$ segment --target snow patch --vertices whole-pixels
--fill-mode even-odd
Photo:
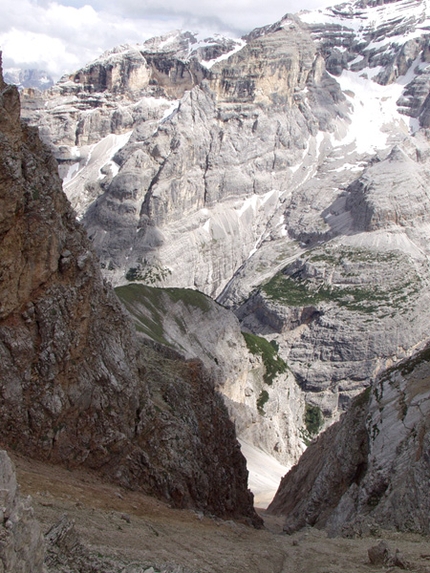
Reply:
[[[216,64],[227,59],[234,54],[241,50],[246,44],[247,43],[243,40],[239,39],[234,41],[238,43],[237,44],[232,50],[220,56],[219,57],[209,61],[203,61],[200,63],[208,69],[210,69]]]
[[[63,184],[65,185],[72,180],[79,170],[79,166],[80,166],[79,162],[76,162],[71,165],[68,170],[66,175],[63,179]]]
[[[249,472],[248,483],[250,489],[254,495],[254,504],[260,508],[267,508],[274,496],[278,488],[280,481],[290,468],[281,464],[274,458],[267,453],[240,439],[241,449],[247,461],[247,467]]]
[[[396,103],[403,91],[403,86],[407,84],[414,78],[416,63],[414,62],[405,76],[399,77],[395,83],[385,86],[378,84],[370,79],[380,70],[367,68],[357,73],[346,69],[337,80],[348,99],[353,109],[351,117],[351,124],[345,138],[338,142],[332,136],[332,143],[335,148],[341,145],[347,145],[354,142],[358,153],[374,152],[379,149],[383,149],[388,146],[389,126],[395,124],[399,126],[403,125],[405,131],[410,129],[410,122],[409,118],[399,113]]]
[[[165,120],[172,116],[174,112],[178,110],[180,104],[180,100],[173,100],[170,105],[165,111],[160,121],[160,123]]]

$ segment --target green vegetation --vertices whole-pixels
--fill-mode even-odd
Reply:
[[[402,262],[403,256],[395,252],[377,253],[363,249],[343,248],[338,251],[327,246],[308,253],[301,268],[297,268],[297,263],[287,266],[260,288],[269,299],[287,306],[300,307],[311,305],[315,306],[322,302],[332,302],[351,311],[372,314],[384,312],[386,316],[393,310],[408,311],[411,296],[420,291],[420,278],[414,269],[407,263],[410,272],[400,276],[395,284],[384,282],[384,267],[388,268],[385,276],[391,276],[390,269]],[[372,267],[376,263],[380,268],[380,276],[383,282],[361,282],[361,276],[372,275]],[[337,281],[333,284],[326,281],[324,277],[337,275]],[[313,272],[309,272],[308,264],[310,265]]]
[[[172,305],[168,304],[167,296],[174,303],[181,302],[187,306],[197,308],[204,312],[209,312],[211,305],[210,298],[200,292],[191,289],[161,288],[152,287],[140,284],[129,284],[115,289],[117,295],[126,307],[132,316],[137,330],[145,334],[154,340],[165,345],[172,346],[165,338],[163,326],[163,320]],[[178,317],[173,317],[181,331],[185,333],[185,326],[182,320]]]
[[[369,385],[364,391],[359,394],[353,399],[351,404],[351,408],[356,407],[361,407],[365,405],[369,402],[371,395],[371,388]]]
[[[161,267],[158,265],[151,266],[146,266],[143,268],[133,267],[128,270],[125,277],[128,281],[132,282],[136,281],[151,285],[164,280],[171,274],[171,270],[166,267]]]
[[[191,289],[179,288],[167,288],[161,290],[166,293],[173,302],[183,302],[187,307],[192,306],[198,308],[204,312],[209,312],[211,305],[211,299],[204,294],[199,291]]]
[[[263,415],[265,414],[264,407],[265,404],[268,400],[269,396],[267,391],[263,389],[260,393],[259,397],[257,399],[257,408],[260,414]]]
[[[142,285],[134,284],[118,287],[115,290],[116,294],[126,307],[134,319],[136,330],[142,332],[154,340],[165,345],[172,346],[164,337],[163,322],[163,316],[166,312],[163,304],[162,295],[162,289],[157,289]]]
[[[266,384],[271,385],[275,377],[279,374],[286,372],[288,367],[286,363],[278,354],[273,344],[269,342],[264,338],[255,335],[250,333],[242,332],[249,351],[255,355],[261,355],[265,368],[265,372],[263,379]]]
[[[324,423],[324,418],[321,409],[317,406],[306,404],[304,421],[307,432],[310,436],[314,436],[318,434]]]
[[[262,287],[262,291],[272,300],[281,302],[287,306],[296,306],[315,305],[324,300],[327,300],[329,293],[325,293],[325,289],[321,291],[322,284],[319,288],[311,289],[308,281],[302,280],[295,280],[287,276],[281,272],[276,275],[267,283]]]
[[[318,434],[322,427],[324,422],[324,418],[322,412],[318,406],[313,406],[309,404],[306,404],[304,416],[304,427],[300,429],[300,433],[301,437],[307,446],[311,443],[313,438]]]

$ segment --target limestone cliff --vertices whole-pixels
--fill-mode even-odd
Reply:
[[[215,392],[213,382],[198,361],[185,361],[176,354],[166,355],[150,347],[137,345],[134,330],[113,291],[103,282],[97,262],[83,228],[76,222],[74,214],[62,190],[54,158],[38,137],[37,130],[21,125],[18,91],[1,80],[0,131],[0,260],[0,410],[2,443],[32,456],[71,466],[83,465],[96,469],[107,478],[132,488],[139,488],[169,500],[178,507],[196,507],[221,516],[242,517],[258,523],[247,486],[246,464],[221,399]]]
[[[101,261],[103,273],[115,286],[137,281],[150,286],[196,288],[236,311],[243,328],[274,343],[303,390],[299,400],[321,411],[330,424],[358,392],[386,368],[426,344],[429,301],[429,232],[427,223],[430,158],[428,135],[429,38],[430,14],[427,4],[419,0],[399,0],[390,3],[353,1],[322,10],[285,16],[278,23],[255,30],[236,44],[214,42],[204,54],[188,33],[148,41],[143,48],[117,47],[58,85],[47,94],[25,98],[27,119],[40,125],[42,134],[55,149],[67,193],[89,233]]]
[[[390,527],[403,531],[412,531],[428,534],[430,530],[429,511],[429,392],[429,348],[389,370],[361,395],[356,398],[350,409],[339,422],[331,427],[308,448],[298,465],[285,476],[269,509],[272,513],[286,516],[285,530],[290,533],[306,525],[325,527],[333,534],[353,535],[378,531],[378,527]]]

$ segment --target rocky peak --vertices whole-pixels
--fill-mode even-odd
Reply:
[[[214,76],[212,84],[221,101],[250,102],[283,105],[292,105],[294,93],[305,88],[315,57],[315,50],[304,26],[295,17],[286,18],[274,27],[269,27],[260,33],[249,36],[247,45],[240,51],[230,57],[227,64],[220,64],[213,68]]]
[[[365,73],[375,81],[383,85],[391,84],[407,72],[413,62],[427,49],[428,37],[425,31],[429,17],[426,3],[419,0],[398,0],[394,2],[360,2],[344,3],[321,12],[301,13],[300,18],[309,24],[312,35],[318,43],[326,61],[328,70],[338,76],[344,68]]]
[[[50,75],[45,71],[37,69],[28,69],[10,68],[5,70],[4,77],[6,82],[10,84],[14,84],[21,90],[25,88],[31,88],[40,90],[44,90],[48,89],[54,85],[54,81]]]
[[[216,60],[227,55],[231,52],[241,47],[244,42],[216,34],[209,37],[205,37],[201,34],[177,30],[160,37],[154,37],[144,42],[141,46],[141,50],[145,53],[169,53],[184,61],[192,59],[196,59],[205,65],[211,65]]]
[[[76,84],[82,84],[82,89],[90,93],[95,92],[104,92],[107,90],[113,94],[129,91],[141,90],[149,85],[150,71],[145,59],[139,50],[135,48],[127,46],[122,46],[118,48],[105,53],[97,60],[76,73],[70,76],[69,80]]]

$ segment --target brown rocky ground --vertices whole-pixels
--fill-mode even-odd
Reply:
[[[239,523],[204,516],[194,511],[172,509],[166,504],[140,493],[129,491],[101,481],[96,475],[87,471],[69,470],[34,461],[12,454],[23,495],[32,495],[35,514],[46,532],[65,513],[73,520],[82,545],[91,557],[108,560],[109,566],[94,565],[84,568],[95,572],[116,571],[123,573],[163,572],[194,573],[293,573],[352,573],[378,571],[401,572],[400,567],[386,565],[376,566],[369,563],[368,550],[383,538],[394,552],[397,548],[403,556],[403,566],[416,573],[430,573],[430,540],[416,535],[377,531],[374,537],[352,539],[328,538],[324,531],[308,528],[289,536],[283,535],[281,519],[262,514],[266,524],[265,530],[257,530]],[[67,571],[81,571],[78,566],[75,570],[69,565]],[[89,557],[87,564],[93,563]]]

